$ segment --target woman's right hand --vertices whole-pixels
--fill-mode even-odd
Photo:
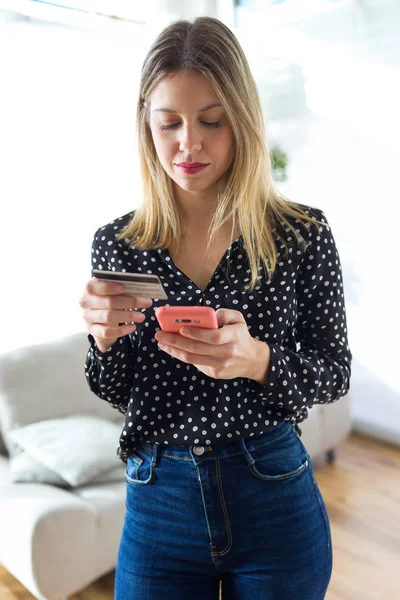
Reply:
[[[145,321],[145,315],[133,309],[136,308],[149,308],[153,304],[152,299],[123,295],[124,288],[122,284],[103,281],[94,277],[85,285],[85,290],[78,303],[83,309],[83,317],[87,325],[87,329],[93,336],[100,351],[105,352],[119,338],[133,332],[136,328],[136,324],[123,324],[129,321],[140,322]],[[131,311],[128,315],[125,311]]]

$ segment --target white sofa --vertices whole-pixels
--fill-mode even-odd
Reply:
[[[84,364],[89,345],[86,331],[51,342],[14,350],[0,356],[0,563],[37,598],[43,600],[63,600],[78,592],[106,573],[114,569],[125,511],[125,482],[123,474],[120,481],[80,487],[70,491],[49,484],[12,482],[10,476],[7,431],[46,419],[53,419],[75,414],[89,413],[123,425],[124,416],[92,393],[85,380]],[[351,429],[350,400],[349,394],[332,405],[317,405],[309,413],[309,418],[299,425],[302,432],[301,438],[307,449],[315,466],[316,461],[328,455],[332,461],[335,447],[345,439]],[[13,411],[13,405],[21,406],[21,398],[25,398],[22,411]],[[115,439],[115,450],[119,442]]]

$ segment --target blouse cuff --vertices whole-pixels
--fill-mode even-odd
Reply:
[[[258,398],[272,403],[278,396],[279,385],[287,385],[287,382],[279,382],[280,376],[284,373],[280,365],[282,357],[284,357],[285,349],[284,347],[273,343],[267,342],[270,349],[270,354],[268,374],[266,384],[262,384],[252,378],[251,381],[252,389]]]
[[[105,352],[101,352],[97,346],[95,339],[92,334],[88,334],[87,338],[90,344],[90,347],[94,356],[101,362],[103,362],[104,358],[108,356],[108,355],[112,355],[112,351],[115,350],[115,344],[114,344],[108,348]]]

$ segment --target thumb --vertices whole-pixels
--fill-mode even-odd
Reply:
[[[242,314],[238,311],[230,309],[224,308],[220,308],[216,310],[218,326],[219,327],[226,325],[235,323],[244,322],[244,318]]]

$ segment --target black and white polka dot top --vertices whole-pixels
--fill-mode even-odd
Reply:
[[[169,300],[154,300],[150,308],[138,309],[147,315],[133,333],[120,338],[104,353],[99,352],[92,334],[87,335],[90,345],[86,358],[85,373],[90,390],[126,416],[116,453],[124,463],[142,439],[158,444],[183,446],[220,444],[240,438],[260,435],[286,420],[295,423],[303,421],[314,404],[334,403],[349,391],[352,355],[348,343],[344,292],[340,259],[331,229],[312,224],[308,232],[297,219],[292,221],[307,241],[307,248],[290,247],[288,256],[283,257],[285,248],[277,243],[278,257],[277,267],[271,281],[266,275],[266,271],[261,267],[258,285],[252,293],[243,289],[250,279],[250,268],[242,236],[238,237],[227,250],[211,278],[204,292],[176,267],[167,249],[146,251],[130,248],[124,240],[117,241],[114,236],[133,216],[134,210],[96,230],[92,243],[92,268],[128,272],[154,273],[158,274]],[[160,328],[153,311],[158,305],[209,305],[216,309],[226,307],[242,312],[252,337],[267,343],[271,351],[267,384],[263,385],[250,378],[218,379],[207,376],[191,364],[186,363],[160,350],[154,335]],[[313,217],[327,223],[324,212],[314,207],[300,205]]]

